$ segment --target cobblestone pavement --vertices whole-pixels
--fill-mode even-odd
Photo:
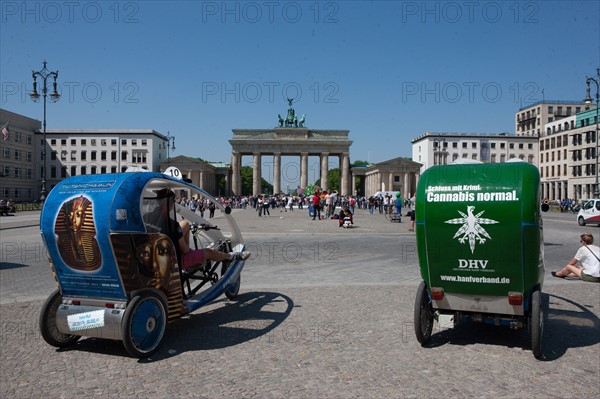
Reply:
[[[546,278],[544,289],[545,324],[543,342],[544,361],[537,361],[530,352],[527,329],[515,330],[465,322],[452,330],[435,330],[430,346],[420,347],[413,334],[413,309],[419,277],[413,233],[407,231],[407,223],[390,223],[380,216],[357,211],[356,229],[338,229],[336,221],[311,221],[305,212],[273,213],[270,218],[260,218],[251,210],[239,210],[234,214],[254,255],[244,269],[240,294],[234,302],[222,299],[170,325],[159,351],[149,359],[140,360],[128,357],[120,341],[85,338],[67,349],[57,350],[44,342],[38,331],[38,318],[43,300],[55,287],[40,243],[38,228],[0,224],[2,251],[0,275],[0,396],[21,398],[54,397],[256,397],[341,398],[368,397],[594,397],[600,395],[600,284]],[[572,215],[548,214],[545,219],[545,249],[547,273],[570,260],[578,245],[578,234],[591,230],[598,240],[598,228],[577,226]]]

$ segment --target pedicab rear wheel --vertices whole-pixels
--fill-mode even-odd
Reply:
[[[418,342],[423,345],[428,343],[431,337],[434,317],[431,299],[427,291],[427,286],[423,280],[419,286],[416,297],[414,311],[414,329]]]
[[[49,345],[61,348],[72,344],[81,338],[79,335],[62,334],[58,329],[56,322],[56,313],[58,308],[62,302],[62,297],[59,290],[55,290],[46,300],[43,304],[39,319],[39,326],[42,337]]]
[[[123,320],[121,327],[124,347],[130,355],[140,358],[149,356],[157,350],[165,333],[167,318],[167,308],[160,296],[152,291],[144,291],[134,297],[124,313]]]
[[[237,296],[238,295],[241,284],[241,276],[238,276],[233,286],[225,291],[225,293],[226,297],[230,300],[234,300]]]
[[[532,351],[534,356],[539,359],[542,355],[542,344],[543,322],[543,313],[541,301],[541,291],[538,289],[532,292],[531,299],[530,326]]]

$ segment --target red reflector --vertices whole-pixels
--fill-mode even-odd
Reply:
[[[108,308],[112,308],[111,309],[115,308],[115,305],[112,303],[107,303],[104,305]]]
[[[74,305],[80,305],[80,301],[78,300],[73,300],[72,303]]]
[[[514,306],[518,306],[522,305],[523,301],[523,295],[522,293],[514,292],[510,292],[508,295],[509,304]]]
[[[433,288],[432,286],[431,291],[431,296],[432,300],[442,300],[444,295],[444,293],[443,288]]]

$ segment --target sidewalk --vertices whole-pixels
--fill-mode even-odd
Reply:
[[[39,225],[41,211],[21,211],[15,213],[8,216],[0,216],[0,230],[5,230],[15,228],[35,226]]]

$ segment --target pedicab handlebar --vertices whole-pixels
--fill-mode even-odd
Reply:
[[[217,227],[219,226],[215,226],[207,224],[201,223],[203,224],[193,223],[191,225],[191,229],[194,233],[200,230],[202,230],[207,231],[212,229],[217,230],[221,230]]]

